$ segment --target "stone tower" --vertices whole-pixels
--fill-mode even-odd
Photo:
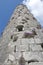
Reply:
[[[13,15],[12,15],[10,20],[4,31],[2,36],[0,40],[0,65],[43,65],[43,28],[41,28],[41,26],[39,22],[37,22],[37,21],[27,8],[26,6],[21,4],[22,5],[18,5],[13,13]]]

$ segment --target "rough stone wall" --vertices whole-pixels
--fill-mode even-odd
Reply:
[[[13,15],[12,15],[9,23],[5,29],[1,40],[0,47],[0,51],[1,49],[0,54],[0,65],[43,65],[43,29],[41,27],[40,23],[38,22],[37,21],[30,12],[25,5],[19,5],[19,7],[18,5],[13,13]]]

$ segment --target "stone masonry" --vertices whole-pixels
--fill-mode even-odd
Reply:
[[[18,5],[13,13],[13,14],[10,19],[8,24],[5,29],[1,38],[0,39],[0,65],[43,65],[43,29],[40,24],[34,17],[30,12],[26,6],[22,4],[20,5]]]

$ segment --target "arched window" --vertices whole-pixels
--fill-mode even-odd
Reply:
[[[23,31],[23,25],[19,25],[16,27],[18,31]]]

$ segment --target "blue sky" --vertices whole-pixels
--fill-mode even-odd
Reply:
[[[23,3],[24,4],[28,7],[28,10],[29,8],[31,12],[34,16],[40,23],[43,27],[43,0],[24,0]]]
[[[3,31],[9,20],[11,16],[13,11],[16,7],[17,5],[22,3],[23,0],[0,0],[0,35],[2,31],[3,33]]]
[[[0,35],[2,33],[10,18],[13,12],[17,5],[22,3],[26,5],[28,8],[29,10],[30,8],[31,12],[37,19],[41,24],[43,27],[43,0],[0,0]]]

